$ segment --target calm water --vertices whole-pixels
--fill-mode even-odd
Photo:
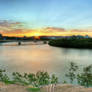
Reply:
[[[80,65],[85,66],[91,64],[92,64],[92,50],[89,50],[85,49],[87,50],[75,49],[68,49],[64,48],[52,47],[46,44],[45,45],[39,44],[41,45],[27,45],[17,46],[16,43],[8,43],[6,44],[2,44],[0,47],[0,68],[2,68],[6,69],[8,74],[10,74],[10,73],[18,71],[19,72],[36,72],[40,70],[47,71],[52,74],[54,73],[55,74],[58,76],[60,80],[64,80],[64,76],[63,76],[68,69],[69,62],[75,62],[79,64]]]

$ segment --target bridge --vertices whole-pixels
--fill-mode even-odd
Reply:
[[[31,41],[36,42],[38,41],[33,40],[0,40],[0,43],[12,42],[33,42]]]
[[[11,46],[24,45],[22,46],[27,45],[40,45],[48,43],[43,41],[30,40],[0,40],[0,44],[1,42],[0,46]],[[16,42],[12,44],[11,42]],[[7,44],[8,43],[10,44]]]

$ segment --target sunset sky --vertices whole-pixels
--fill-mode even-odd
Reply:
[[[13,36],[31,36],[36,35],[34,36],[45,35],[55,35],[59,36],[72,35],[84,35],[88,34],[88,35],[92,36],[92,0],[0,0],[0,33],[4,34],[2,35]]]

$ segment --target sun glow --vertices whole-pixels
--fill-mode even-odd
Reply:
[[[36,39],[40,39],[40,36],[41,34],[37,32],[35,34],[34,32],[34,36]]]
[[[40,36],[40,33],[36,33],[38,32],[34,33],[34,36]]]
[[[24,36],[28,37],[32,37],[33,36],[37,39],[41,38],[39,37],[42,36],[65,36],[78,35],[82,35],[83,36],[88,35],[92,37],[92,31],[87,31],[83,30],[85,31],[77,30],[72,30],[66,31],[68,30],[64,30],[61,28],[62,29],[58,28],[60,29],[56,28],[46,28],[44,29],[33,29],[27,30],[29,29],[22,29],[24,30],[20,29],[7,31],[2,31],[0,32],[3,36],[16,37],[24,37]]]

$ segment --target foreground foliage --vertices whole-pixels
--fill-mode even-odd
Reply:
[[[34,91],[36,88],[41,88],[39,87],[51,84],[57,84],[58,82],[58,77],[56,77],[53,73],[51,76],[47,73],[49,72],[38,71],[35,75],[35,73],[30,73],[26,74],[28,73],[21,74],[18,72],[14,72],[13,71],[12,76],[11,80],[5,72],[7,71],[0,69],[0,81],[1,81],[7,84],[18,84],[25,85],[29,85],[33,86],[34,89],[35,87]],[[78,84],[86,87],[92,87],[92,65],[91,65],[84,67],[83,66],[82,72],[78,70],[80,70],[78,65],[75,63],[71,62],[69,65],[69,67],[68,71],[65,75],[70,81],[69,83],[73,84],[75,80],[76,80]],[[62,82],[65,83],[67,83],[67,81]]]
[[[87,87],[92,86],[92,65],[90,65],[84,68],[83,69],[83,73],[81,73],[77,75],[77,79],[79,84]]]
[[[31,85],[35,87],[39,87],[44,85],[53,84],[57,84],[58,82],[58,78],[54,75],[51,76],[47,73],[49,72],[38,71],[36,74],[32,73],[26,74],[28,73],[21,74],[18,72],[13,72],[12,75],[12,80],[10,80],[10,78],[5,74],[5,70],[0,69],[0,81],[5,82],[7,84],[16,84],[27,85]]]
[[[75,79],[76,81],[77,79],[77,83],[80,85],[87,87],[92,87],[92,65],[91,65],[84,67],[83,67],[82,71],[84,72],[79,71],[79,68],[77,64],[72,62],[71,61],[69,69],[67,70],[69,70],[66,74],[65,76],[69,78],[71,83],[73,83]]]
[[[74,79],[76,79],[76,73],[75,73],[78,69],[78,67],[76,63],[72,62],[70,62],[69,66],[69,70],[67,74],[65,76],[69,78],[70,79],[70,83],[73,83]]]

